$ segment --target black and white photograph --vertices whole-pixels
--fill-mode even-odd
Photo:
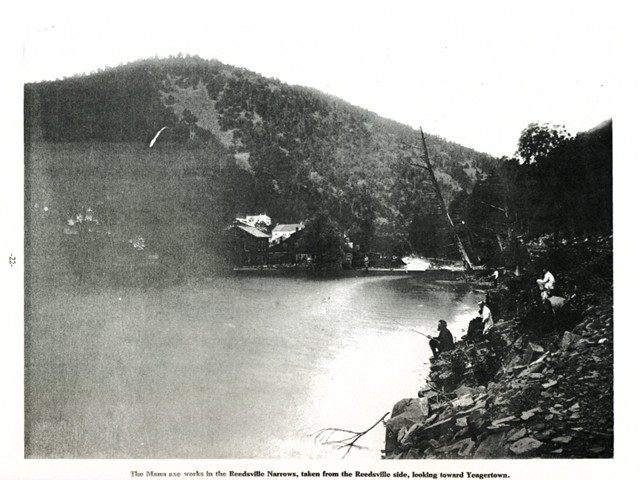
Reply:
[[[24,12],[14,40],[19,47],[16,104],[22,119],[12,116],[14,147],[7,163],[16,195],[2,202],[16,231],[6,239],[4,277],[16,311],[5,334],[7,419],[16,433],[1,444],[11,458],[0,478],[319,477],[428,478],[604,478],[625,450],[618,409],[620,352],[614,342],[614,217],[620,202],[615,198],[614,124],[616,84],[616,11],[592,2],[282,1],[87,4],[50,6],[38,2]],[[634,321],[617,305],[616,321]]]

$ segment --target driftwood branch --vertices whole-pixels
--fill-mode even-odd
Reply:
[[[351,449],[356,446],[357,441],[385,419],[390,412],[386,412],[382,417],[366,430],[359,432],[345,429],[335,428],[324,428],[312,434],[311,434],[316,442],[319,441],[324,445],[339,445],[338,449],[346,448],[347,449],[343,457],[344,459]],[[337,433],[348,434],[344,438],[333,440],[332,436]]]

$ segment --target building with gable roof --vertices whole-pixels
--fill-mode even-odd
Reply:
[[[225,235],[227,244],[232,255],[233,263],[237,266],[259,266],[268,264],[269,235],[255,227],[247,225],[243,223],[237,222],[226,229]]]
[[[290,237],[291,235],[304,229],[304,224],[300,223],[293,224],[279,224],[272,230],[271,235],[269,242],[273,245],[277,244]]]

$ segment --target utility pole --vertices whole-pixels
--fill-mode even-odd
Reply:
[[[412,164],[426,169],[429,173],[436,192],[437,197],[443,212],[444,212],[449,224],[451,232],[455,240],[458,249],[462,257],[466,269],[473,269],[472,264],[459,236],[455,230],[455,227],[444,201],[437,181],[429,159],[426,141],[424,133],[421,127],[420,128],[421,138],[424,151],[423,159],[426,165],[422,165]]]

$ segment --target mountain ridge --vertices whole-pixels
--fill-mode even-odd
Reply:
[[[142,60],[87,75],[25,85],[25,150],[28,167],[31,204],[44,203],[34,198],[48,190],[64,216],[72,216],[85,205],[110,211],[109,216],[122,218],[113,229],[120,242],[126,241],[124,232],[136,230],[149,239],[162,230],[172,241],[158,239],[148,244],[173,243],[163,247],[164,252],[185,249],[177,231],[169,226],[187,222],[186,229],[196,235],[194,251],[215,250],[217,233],[240,212],[266,212],[277,222],[306,221],[322,213],[334,219],[341,230],[364,249],[401,255],[418,249],[411,245],[424,233],[446,236],[439,205],[434,200],[434,187],[425,172],[410,165],[422,152],[414,148],[420,136],[414,129],[316,89],[292,85],[213,60],[189,57]],[[447,204],[460,190],[468,190],[496,160],[490,156],[428,134],[429,154]],[[151,216],[162,228],[150,224],[138,209],[157,210],[145,205],[149,200],[163,206]],[[123,172],[139,173],[126,184]],[[46,164],[32,169],[34,155]],[[444,249],[440,254],[456,256],[455,249]],[[164,127],[151,149],[149,142]]]

